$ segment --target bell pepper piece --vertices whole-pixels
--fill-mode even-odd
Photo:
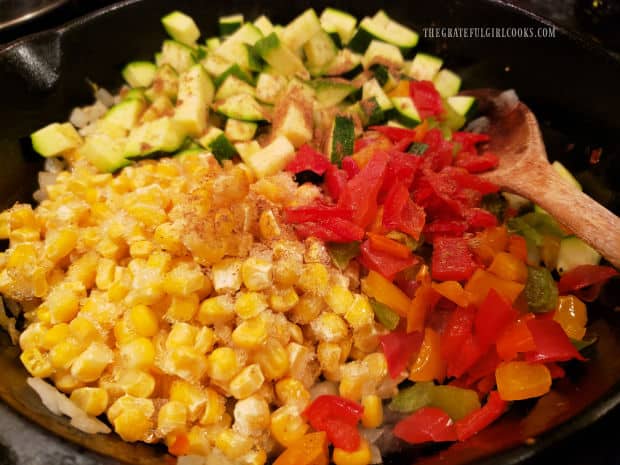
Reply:
[[[449,166],[442,170],[442,175],[448,176],[455,181],[458,187],[463,188],[472,189],[484,195],[499,192],[499,186],[478,176],[471,174],[462,168]]]
[[[476,233],[474,237],[468,241],[468,246],[473,252],[483,263],[487,265],[491,264],[496,254],[505,250],[508,244],[508,233],[505,225],[487,229],[480,232]]]
[[[497,226],[497,217],[490,212],[480,208],[471,208],[466,210],[464,215],[465,219],[469,226],[469,230],[473,231]]]
[[[336,201],[338,201],[340,197],[346,186],[347,181],[348,177],[347,173],[343,170],[337,168],[337,166],[329,164],[331,165],[326,169],[324,180],[325,187],[330,197]]]
[[[461,349],[467,338],[472,332],[476,314],[476,309],[473,307],[457,307],[450,316],[444,329],[441,339],[441,352],[442,358],[446,361],[451,360]]]
[[[526,322],[527,326],[531,333],[534,341],[535,347],[534,351],[525,353],[525,360],[532,362],[557,362],[575,359],[582,361],[586,360],[576,349],[560,325],[556,321],[549,319],[533,319]]]
[[[175,436],[173,441],[168,448],[168,452],[172,455],[176,456],[180,456],[187,455],[189,451],[190,445],[189,440],[187,434],[182,433]]]
[[[507,249],[510,254],[518,258],[523,262],[527,262],[528,252],[527,247],[527,243],[524,237],[518,234],[514,234],[509,236]]]
[[[395,436],[411,444],[419,444],[427,442],[438,442],[455,441],[457,436],[453,420],[444,412],[440,409],[432,407],[424,407],[406,418],[397,423],[393,431]]]
[[[543,363],[530,363],[522,361],[502,362],[497,368],[495,374],[498,392],[501,398],[506,401],[513,401],[539,397],[547,393],[551,389],[552,378],[549,370]]]
[[[395,285],[380,274],[372,269],[367,276],[362,279],[362,289],[365,294],[388,306],[395,311],[402,317],[406,318],[411,302],[407,295]]]
[[[445,412],[455,421],[464,417],[473,411],[480,408],[480,402],[477,393],[470,389],[466,389],[453,386],[443,385],[437,386],[430,382],[420,382],[408,387],[400,390],[396,396],[392,398],[389,408],[394,411],[405,413],[411,413],[425,407],[433,407],[438,408]]]
[[[528,266],[528,274],[527,281],[525,286],[524,293],[530,311],[535,312],[546,312],[556,308],[558,299],[558,290],[557,285],[549,271],[545,268]]]
[[[411,254],[406,258],[400,258],[388,253],[382,251],[378,251],[372,248],[370,240],[363,242],[360,248],[361,254],[360,261],[367,269],[376,271],[389,280],[393,280],[396,274],[418,263],[419,259]]]
[[[309,237],[315,237],[326,242],[341,243],[346,243],[354,241],[360,241],[364,235],[364,230],[353,222],[337,217],[311,222],[307,222],[295,225],[295,230],[298,236],[302,239]]]
[[[391,400],[389,406],[390,410],[403,413],[412,413],[424,407],[431,405],[435,386],[433,382],[419,382],[411,386],[399,390],[399,391]]]
[[[407,188],[402,182],[396,182],[389,191],[385,199],[382,222],[384,227],[388,229],[400,231],[409,235],[418,241],[424,227],[426,215],[424,209],[412,201]]]
[[[483,142],[487,142],[491,139],[489,135],[463,131],[457,131],[452,134],[452,140],[460,144],[462,151],[476,151],[476,145]]]
[[[604,282],[613,277],[618,275],[618,272],[614,269],[608,266],[588,265],[581,265],[567,272],[562,275],[558,284],[559,293],[564,294],[596,284]]]
[[[498,293],[504,297],[512,304],[523,290],[525,285],[511,281],[504,280],[482,269],[476,269],[464,288],[471,296],[472,302],[476,305],[480,305],[484,300],[490,289],[495,289]]]
[[[548,363],[544,365],[548,368],[552,380],[555,379],[563,378],[566,374],[565,370],[562,367],[555,363]]]
[[[355,152],[351,157],[356,163],[360,169],[364,168],[378,151],[388,151],[393,145],[389,138],[379,133],[375,133],[377,137],[375,137],[367,144],[358,151]]]
[[[472,334],[468,334],[465,339],[459,351],[448,361],[447,368],[447,376],[458,378],[462,376],[478,362],[485,353],[486,348],[482,346],[475,336]]]
[[[507,410],[508,406],[507,402],[502,399],[497,391],[492,391],[489,395],[486,404],[478,410],[474,411],[464,418],[455,423],[457,435],[459,441],[464,441],[481,431],[502,415]]]
[[[442,382],[445,377],[446,369],[446,365],[441,356],[440,335],[435,331],[430,328],[426,328],[424,332],[424,338],[416,359],[411,367],[409,375],[409,379],[416,382],[431,381],[435,380]],[[420,333],[411,333],[415,335]]]
[[[333,263],[341,270],[343,270],[347,268],[351,260],[359,255],[360,251],[360,242],[353,241],[355,242],[339,243],[331,243],[327,244],[327,249]]]
[[[363,407],[352,401],[339,396],[331,395],[321,395],[314,400],[304,411],[302,414],[309,422],[314,429],[318,431],[326,431],[328,439],[334,446],[349,451],[356,450],[360,442],[360,436],[357,428],[357,424],[361,418],[363,413]]]
[[[342,169],[347,174],[347,180],[351,179],[359,173],[360,169],[354,159],[349,156],[344,157],[341,163]]]
[[[491,170],[499,166],[499,158],[494,154],[487,151],[480,154],[467,151],[462,151],[457,154],[455,161],[456,166],[466,169],[469,173],[476,174]]]
[[[378,132],[382,134],[388,138],[392,143],[398,142],[403,139],[407,139],[415,137],[415,130],[411,129],[395,127],[396,126],[387,126],[375,125],[368,128],[369,130]]]
[[[491,347],[468,371],[466,377],[466,385],[470,385],[490,375],[494,378],[496,368],[502,360],[499,357],[495,348]]]
[[[445,281],[440,283],[434,282],[432,284],[432,288],[439,294],[444,297],[453,302],[460,307],[467,307],[469,304],[469,295],[464,290],[460,283],[456,281]]]
[[[389,160],[383,185],[380,192],[388,192],[396,183],[404,185],[405,188],[408,192],[411,187],[417,171],[422,159],[400,151],[396,148],[390,152],[390,160]]]
[[[375,314],[376,319],[387,329],[391,331],[395,330],[398,326],[400,322],[400,316],[388,306],[383,304],[379,302],[374,299],[370,299],[370,303],[373,310]]]
[[[418,332],[411,333],[407,333],[403,331],[393,331],[385,335],[380,336],[380,343],[386,359],[390,376],[395,380],[405,370],[412,356],[420,351],[423,340],[422,333]]]
[[[527,326],[527,321],[534,318],[533,314],[529,313],[524,315],[505,329],[498,338],[496,342],[496,349],[499,356],[502,360],[509,361],[515,359],[518,353],[534,351],[536,347],[531,333]]]
[[[416,81],[412,80],[409,84],[409,93],[421,118],[425,119],[429,117],[440,117],[446,112],[440,95],[431,81]]]
[[[307,222],[316,222],[336,218],[340,218],[350,220],[352,216],[351,212],[347,209],[342,207],[320,204],[288,208],[285,209],[285,219],[287,223],[297,224]]]
[[[518,282],[521,283],[526,283],[528,278],[528,269],[524,262],[518,257],[510,253],[504,252],[499,252],[495,257],[488,269],[488,271],[505,280]]]
[[[407,332],[423,331],[425,326],[426,317],[432,310],[439,300],[440,296],[432,287],[421,285],[416,291],[414,299],[412,299],[407,315]]]
[[[518,313],[504,297],[495,290],[491,288],[477,313],[474,325],[474,331],[478,340],[483,347],[487,347],[495,343],[498,337],[508,325],[517,319]]]
[[[431,267],[431,272],[433,279],[445,281],[452,280],[460,281],[468,279],[474,272],[476,268],[471,252],[468,247],[465,239],[461,237],[437,237],[433,243],[433,249]]]
[[[409,97],[409,81],[404,79],[399,82],[397,86],[388,93],[389,98],[398,97]]]
[[[305,171],[311,171],[319,175],[323,175],[327,170],[331,164],[327,158],[327,157],[311,148],[308,144],[303,144],[298,150],[294,159],[290,161],[284,169],[295,174]]]
[[[323,431],[318,432],[310,433],[303,436],[295,441],[274,461],[273,465],[328,465],[328,447],[327,434]]]
[[[411,249],[405,245],[380,234],[372,233],[367,233],[370,242],[370,246],[374,251],[387,253],[395,257],[405,259],[411,257]]]
[[[560,296],[558,300],[558,305],[554,313],[553,319],[559,323],[566,334],[572,339],[581,340],[584,336],[586,331],[587,315],[586,307],[584,303],[576,297],[572,295]]]

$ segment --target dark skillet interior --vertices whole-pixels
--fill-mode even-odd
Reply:
[[[258,3],[250,1],[209,2],[152,0],[131,2],[77,22],[61,30],[33,36],[0,52],[0,208],[4,209],[17,200],[29,201],[36,186],[36,174],[43,164],[31,151],[27,135],[50,121],[65,121],[72,107],[93,101],[86,78],[112,90],[121,85],[120,70],[126,62],[139,58],[150,59],[165,37],[158,19],[174,7],[193,15],[205,35],[215,34],[217,16],[242,11],[248,19],[266,14],[276,22],[285,23],[308,6],[300,0]],[[620,148],[618,144],[620,96],[616,89],[620,76],[620,63],[601,50],[559,31],[554,39],[459,39],[421,40],[420,49],[443,56],[448,66],[463,75],[465,88],[486,87],[513,88],[536,113],[542,126],[550,158],[559,159],[575,173],[587,192],[616,213],[620,212]],[[523,460],[558,439],[583,428],[620,403],[620,314],[612,310],[620,304],[616,283],[609,285],[600,300],[590,307],[591,332],[599,336],[599,342],[588,354],[590,363],[570,367],[568,377],[555,385],[553,391],[538,401],[519,406],[494,425],[467,442],[447,448],[414,449],[387,458],[387,463],[424,463],[463,464],[468,463],[507,464]],[[0,398],[27,417],[59,435],[88,448],[133,464],[162,464],[163,448],[126,444],[113,436],[88,436],[73,429],[63,420],[48,413],[25,384],[26,374],[4,332],[0,334]],[[540,20],[497,1],[437,0],[433,2],[401,2],[385,8],[390,15],[419,31],[430,26],[540,27]],[[325,5],[343,8],[361,18],[383,6],[380,2],[331,0],[312,3],[319,12]],[[590,165],[590,149],[603,147],[599,164]],[[533,445],[523,445],[531,437],[538,438]]]

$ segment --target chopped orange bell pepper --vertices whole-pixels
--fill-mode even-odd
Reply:
[[[558,322],[569,337],[578,340],[582,340],[586,332],[587,312],[585,304],[579,299],[571,294],[564,296],[560,296],[558,300],[558,305],[555,311],[553,319]]]
[[[427,327],[424,332],[424,338],[417,357],[410,370],[409,379],[416,382],[423,382],[436,380],[442,382],[445,377],[446,365],[441,356],[440,343],[440,335],[435,331]]]
[[[389,92],[388,95],[390,98],[397,97],[409,97],[409,80],[404,79],[399,82],[399,83],[396,87]]]
[[[526,264],[518,256],[505,252],[498,252],[495,256],[491,264],[488,269],[488,271],[503,279],[520,283],[526,283],[528,276],[528,272]]]
[[[481,261],[487,265],[491,263],[494,257],[497,253],[505,250],[508,244],[508,233],[505,226],[498,226],[496,227],[488,228],[476,234],[468,243],[469,246],[472,251]]]
[[[501,398],[506,401],[513,401],[539,397],[549,392],[551,386],[552,380],[549,370],[543,363],[531,363],[523,361],[512,361],[510,362],[503,362],[496,368],[495,375],[498,391]]]
[[[383,225],[383,218],[384,206],[380,205],[377,210],[377,213],[371,224],[369,225],[368,230],[373,233],[380,234],[387,232],[385,227]]]
[[[524,262],[526,262],[528,254],[527,251],[527,244],[524,237],[519,235],[513,234],[508,239],[508,252],[517,257]]]
[[[353,159],[361,169],[367,165],[370,160],[377,151],[385,150],[389,150],[392,146],[391,141],[387,137],[382,135],[378,135],[375,142],[374,141],[352,155]]]
[[[190,445],[189,440],[187,434],[180,434],[176,435],[172,443],[169,445],[168,450],[169,453],[176,456],[180,456],[187,455],[189,451]]]
[[[401,243],[379,234],[373,233],[368,233],[371,247],[377,251],[381,251],[398,258],[409,258],[411,255],[411,251],[408,247]]]
[[[422,286],[417,289],[414,299],[411,302],[407,315],[407,334],[416,331],[423,331],[425,326],[426,315],[428,315],[439,299],[439,295],[431,286]]]
[[[467,292],[463,288],[459,282],[455,281],[446,281],[441,283],[433,282],[432,287],[437,293],[461,307],[467,307],[470,302],[470,298]]]
[[[415,132],[414,137],[414,142],[422,142],[424,138],[429,130],[430,129],[429,124],[427,119],[424,119],[421,124],[415,127],[414,132]]]
[[[275,461],[273,465],[328,465],[328,449],[327,436],[325,432],[321,431],[320,432],[310,433],[305,435],[291,444]]]
[[[526,325],[527,321],[534,318],[533,314],[529,313],[520,317],[517,321],[513,323],[501,334],[496,343],[496,349],[500,358],[507,361],[516,358],[518,353],[535,350],[535,344],[531,333]]]
[[[362,279],[362,290],[367,295],[386,305],[398,313],[401,317],[407,317],[408,312],[411,304],[411,301],[403,291],[380,274],[371,270],[366,278]]]
[[[471,295],[471,302],[479,306],[483,302],[490,289],[495,289],[501,295],[507,299],[512,304],[523,290],[526,286],[524,284],[506,280],[498,277],[493,274],[481,269],[477,269],[466,284],[464,289]]]

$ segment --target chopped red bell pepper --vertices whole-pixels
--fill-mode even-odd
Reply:
[[[464,151],[475,152],[477,143],[486,142],[490,141],[490,136],[487,134],[483,134],[461,131],[457,131],[452,134],[452,140],[457,143],[461,144],[461,150]]]
[[[409,93],[421,118],[425,119],[429,117],[439,117],[445,113],[442,100],[440,95],[431,81],[411,81],[409,85]]]
[[[403,232],[418,240],[424,227],[426,215],[423,208],[414,203],[405,184],[397,180],[388,193],[385,200],[384,205],[382,223],[385,228]]]
[[[318,431],[325,431],[330,442],[336,447],[349,451],[354,451],[359,447],[360,439],[359,433],[357,429],[357,424],[361,418],[363,413],[363,407],[357,403],[339,396],[331,395],[321,395],[314,400],[304,411],[302,414],[309,422],[314,429]]]
[[[390,126],[371,126],[367,129],[379,132],[389,138],[393,142],[398,142],[403,139],[415,138],[415,130],[409,129]]]
[[[502,415],[508,409],[508,403],[500,398],[498,391],[492,391],[489,395],[486,404],[455,423],[455,427],[457,435],[459,441],[464,441],[481,431]]]
[[[468,385],[488,376],[494,376],[495,371],[497,366],[501,361],[496,349],[492,347],[468,370],[466,378]]]
[[[561,294],[564,294],[596,284],[604,282],[613,277],[618,275],[618,272],[613,268],[608,266],[588,265],[581,265],[563,274],[560,279],[558,285],[558,289]]]
[[[519,314],[512,306],[509,301],[499,294],[495,289],[491,289],[482,303],[477,313],[474,325],[474,331],[479,341],[483,347],[487,347],[495,343],[499,336],[509,324],[516,320]]]
[[[458,307],[453,311],[448,320],[443,332],[440,345],[442,358],[446,361],[451,360],[459,351],[470,334],[472,334],[476,313],[475,307],[472,306],[468,307]]]
[[[453,280],[460,281],[468,279],[475,271],[476,267],[472,254],[467,245],[466,240],[462,237],[436,237],[433,243],[433,248],[431,266],[431,272],[433,279],[444,281]]]
[[[576,359],[582,361],[586,360],[578,351],[571,342],[559,323],[551,319],[537,319],[539,318],[526,321],[527,326],[530,331],[534,341],[535,347],[535,351],[525,352],[525,359],[530,362],[552,362],[567,361],[572,359]]]
[[[411,444],[418,444],[428,442],[434,442],[457,441],[457,435],[454,422],[443,410],[433,407],[423,407],[404,419],[397,423],[392,433],[397,437]]]
[[[307,206],[287,208],[285,211],[285,218],[288,223],[297,224],[307,222],[314,222],[336,218],[347,219],[351,219],[352,217],[351,211],[341,207],[316,203]]]
[[[465,221],[457,220],[441,220],[436,220],[426,224],[423,230],[425,237],[429,242],[434,243],[436,237],[462,237],[469,227]]]
[[[347,176],[347,180],[349,180],[359,173],[360,169],[358,165],[352,157],[348,156],[344,157],[341,163],[342,168],[345,172]]]
[[[435,128],[428,131],[425,135],[423,141],[428,147],[422,156],[424,168],[435,172],[439,172],[444,168],[452,165],[453,159],[454,144],[450,141],[444,139],[442,132],[438,129]]]
[[[457,167],[446,167],[441,172],[441,174],[448,176],[456,181],[457,185],[461,188],[469,188],[477,191],[484,195],[485,194],[495,193],[499,191],[499,186],[491,182],[487,181],[476,175],[470,173],[465,169]]]
[[[394,379],[398,377],[406,368],[409,361],[413,356],[419,352],[423,339],[423,333],[419,332],[406,333],[405,331],[396,330],[380,337],[380,343],[386,359],[390,376]]]
[[[499,158],[494,154],[490,152],[485,152],[481,154],[478,154],[467,151],[461,151],[456,155],[455,165],[465,169],[471,173],[479,173],[491,170],[499,166]]]
[[[313,236],[326,242],[345,243],[356,241],[360,241],[364,236],[364,230],[354,223],[345,219],[337,217],[332,218],[306,222],[295,225],[295,230],[298,236],[302,239]]]
[[[485,353],[485,349],[478,341],[474,334],[468,334],[465,339],[460,349],[448,363],[446,372],[449,377],[461,377],[477,363]]]
[[[483,209],[477,208],[469,208],[465,213],[465,218],[468,224],[470,230],[477,230],[489,228],[494,227],[498,225],[497,217],[488,211]]]
[[[405,185],[408,190],[410,189],[419,166],[423,159],[393,149],[390,153],[390,157],[386,171],[384,182],[381,191],[384,192],[388,192],[395,182],[399,182]]]
[[[419,258],[413,255],[406,258],[400,258],[386,252],[373,249],[368,239],[360,247],[361,254],[360,261],[364,266],[370,270],[374,270],[382,275],[387,279],[392,281],[397,273],[411,267],[419,262]]]
[[[323,175],[331,164],[326,156],[316,151],[308,145],[304,143],[298,150],[294,159],[289,162],[285,169],[290,172],[297,174],[303,171],[311,171],[319,175]]]
[[[330,165],[326,171],[324,181],[325,186],[330,196],[336,201],[338,201],[340,197],[346,186],[348,178],[347,172],[341,169],[339,169],[334,165]]]
[[[562,367],[555,363],[547,363],[546,365],[550,373],[550,375],[552,379],[556,379],[563,378],[566,374],[565,370]]]

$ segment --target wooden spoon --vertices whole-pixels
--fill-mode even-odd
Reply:
[[[589,244],[617,268],[620,268],[620,218],[563,179],[548,162],[544,144],[536,118],[526,105],[520,102],[512,111],[502,112],[494,100],[501,92],[493,89],[481,89],[465,92],[479,99],[480,111],[490,118],[489,134],[491,138],[488,148],[501,159],[498,169],[481,174],[486,179],[497,184],[506,190],[522,196],[537,204],[548,212],[566,228]]]

